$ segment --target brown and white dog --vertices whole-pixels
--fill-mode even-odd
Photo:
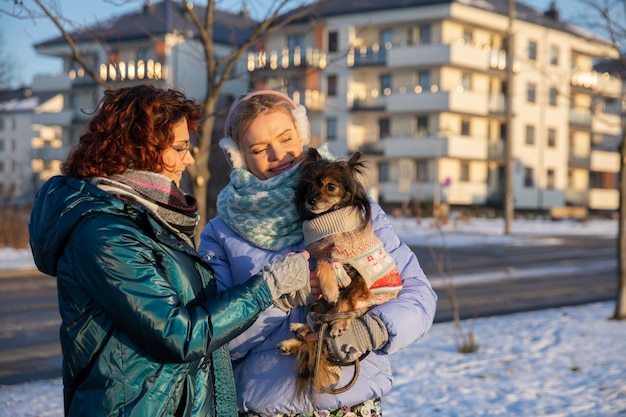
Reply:
[[[340,314],[359,310],[364,311],[396,296],[402,286],[398,271],[392,258],[384,249],[381,241],[374,235],[371,220],[371,209],[366,190],[362,180],[364,165],[360,160],[361,155],[357,152],[348,160],[325,161],[316,149],[311,148],[302,164],[301,175],[296,192],[296,204],[303,223],[305,243],[316,263],[316,275],[319,281],[323,298],[311,306],[309,317],[313,323],[316,317],[331,316],[329,337],[338,337],[345,332],[356,315]],[[305,336],[314,331],[306,323],[293,323],[290,328],[296,337],[282,342],[277,347],[282,354],[295,356],[299,367],[295,393],[301,396],[307,393],[310,387],[317,391],[328,391],[330,386],[338,382],[341,375],[340,367],[329,355],[326,343],[318,347],[316,342],[306,341]],[[353,351],[350,360],[355,361],[363,352]]]

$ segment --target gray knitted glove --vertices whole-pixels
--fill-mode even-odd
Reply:
[[[274,305],[283,311],[287,311],[295,307],[308,305],[314,302],[315,298],[311,292],[310,281],[306,286],[292,293],[283,295],[277,299],[274,300]]]
[[[267,283],[272,297],[275,300],[285,294],[290,294],[310,285],[309,282],[309,264],[304,254],[300,253],[291,253],[284,256],[276,257],[271,263],[264,266],[259,273]]]
[[[347,330],[340,336],[334,338],[330,337],[327,329],[326,340],[329,351],[336,360],[343,363],[349,363],[359,358],[363,353],[376,350],[381,348],[388,342],[388,332],[385,325],[380,318],[369,314],[365,314],[353,320]]]

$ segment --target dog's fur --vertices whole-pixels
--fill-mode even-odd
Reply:
[[[363,174],[364,165],[360,160],[360,153],[356,153],[348,160],[327,161],[323,159],[316,149],[311,148],[301,168],[301,176],[296,192],[296,201],[298,212],[302,220],[311,220],[323,214],[346,207],[355,207],[362,215],[362,222],[358,233],[373,233],[371,227],[371,209],[366,190],[361,178]],[[296,337],[282,342],[276,347],[282,354],[295,356],[298,366],[298,375],[296,385],[296,394],[303,397],[312,386],[316,393],[326,389],[339,381],[341,375],[340,366],[330,361],[326,342],[322,346],[318,369],[314,369],[315,354],[317,343],[305,340],[305,336],[313,331],[306,323],[293,323],[290,328]],[[345,264],[343,266],[351,280],[347,288],[339,289],[336,276],[329,263],[319,259],[334,250],[331,243],[329,247],[317,247],[315,251],[311,250],[311,256],[317,260],[316,275],[319,281],[323,297],[311,307],[320,313],[331,313],[352,311],[363,305],[371,305],[373,297],[366,281],[353,266]],[[344,333],[348,328],[352,319],[342,318],[329,324],[331,337],[336,337]]]

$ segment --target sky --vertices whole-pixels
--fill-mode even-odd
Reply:
[[[626,323],[610,320],[614,307],[614,301],[578,306],[461,321],[460,328],[464,336],[473,335],[479,350],[469,354],[457,353],[457,345],[460,334],[453,323],[436,323],[423,339],[390,356],[395,381],[391,392],[383,398],[383,414],[389,417],[398,415],[456,417],[613,417],[626,415],[626,361],[623,356],[626,345]],[[571,235],[599,236],[611,239],[616,238],[617,224],[616,220],[592,220],[586,223],[569,221],[517,220],[512,222],[512,235],[503,235],[504,220],[476,219],[454,222],[440,229],[434,228],[429,218],[419,223],[414,219],[392,219],[392,225],[402,240],[412,244],[442,246],[486,245],[522,245],[555,244]],[[62,378],[56,378],[0,387],[0,417],[63,417]],[[28,249],[16,250],[5,248],[0,250],[0,269],[20,269],[34,266]],[[455,285],[462,285],[464,278],[455,276]]]
[[[59,35],[58,29],[47,19],[20,19],[7,15],[6,11],[15,13],[17,9],[12,6],[14,0],[0,0],[0,34],[1,38],[0,49],[15,62],[15,83],[14,87],[31,84],[34,76],[39,75],[57,75],[61,70],[61,64],[58,58],[47,57],[36,54],[33,45]],[[62,14],[65,18],[83,25],[88,25],[120,14],[139,9],[145,0],[59,0]],[[562,19],[567,20],[576,14],[580,8],[579,0],[556,0],[557,7],[561,12]],[[524,0],[523,2],[540,10],[546,10],[552,0]],[[243,0],[226,0],[217,3],[238,8]],[[23,0],[27,7],[35,7],[33,0]],[[248,0],[247,3],[251,9],[258,0]]]

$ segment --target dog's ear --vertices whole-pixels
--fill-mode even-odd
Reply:
[[[322,160],[322,156],[321,155],[316,148],[309,148],[308,153],[308,159],[311,161],[320,161]]]
[[[363,162],[359,160],[361,157],[361,153],[357,151],[350,158],[347,163],[349,169],[360,174],[361,174],[365,166]]]

